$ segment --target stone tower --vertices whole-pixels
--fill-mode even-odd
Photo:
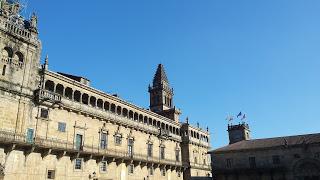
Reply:
[[[39,82],[38,71],[40,62],[41,44],[40,40],[38,39],[37,22],[37,17],[34,13],[30,19],[24,19],[20,14],[22,5],[17,1],[2,0],[0,3],[0,46],[1,50],[0,71],[0,80],[3,85],[0,86],[14,88],[11,90],[18,90],[23,93],[30,95],[32,95],[34,90],[36,89]]]
[[[179,120],[179,116],[181,112],[173,106],[173,94],[174,96],[173,90],[170,86],[163,64],[159,64],[157,68],[156,72],[154,76],[152,86],[149,86],[150,100],[150,110],[161,115],[178,122]]]
[[[245,140],[250,140],[250,130],[249,125],[243,122],[243,123],[236,125],[228,125],[229,140],[229,144],[235,144],[233,143],[239,142]]]

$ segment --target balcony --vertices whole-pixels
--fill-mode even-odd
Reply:
[[[58,94],[47,90],[41,89],[40,89],[36,92],[36,96],[39,102],[42,101],[50,101],[55,103],[60,102],[61,102],[61,95]]]
[[[99,149],[99,145],[95,146],[89,146],[85,145],[81,146],[80,150],[75,147],[74,143],[62,140],[57,139],[40,137],[36,137],[32,140],[28,140],[26,135],[22,134],[16,134],[12,132],[4,130],[0,130],[0,146],[4,147],[6,153],[12,150],[20,150],[27,154],[33,152],[41,153],[43,157],[47,155],[52,154],[57,155],[57,157],[68,156],[72,159],[76,158],[81,157],[87,160],[92,159],[100,160],[105,158],[109,158],[115,161],[117,160],[142,163],[148,163],[181,168],[183,163],[173,160],[169,159],[161,159],[154,157],[149,157],[146,155],[140,153],[136,153],[130,154],[127,152],[109,148],[105,149]]]
[[[24,64],[24,63],[18,60],[14,60],[13,58],[3,57],[1,60],[2,62],[8,65],[10,65],[14,67],[22,69]]]
[[[211,171],[211,165],[203,164],[194,163],[190,163],[191,168],[199,169]]]

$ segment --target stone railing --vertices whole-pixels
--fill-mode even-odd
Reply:
[[[41,89],[37,91],[37,95],[40,101],[41,100],[50,100],[56,102],[61,102],[61,95],[58,94],[47,90]]]
[[[22,69],[24,64],[24,63],[18,60],[14,60],[13,58],[5,57],[4,56],[1,60],[3,63],[13,66],[17,68],[18,68]]]
[[[203,164],[194,163],[190,163],[191,168],[202,169],[207,170],[211,170],[211,165]]]
[[[78,151],[76,152],[87,154],[91,154],[95,156],[103,156],[110,157],[118,159],[128,159],[141,162],[148,162],[181,167],[182,163],[174,160],[168,159],[160,159],[156,157],[149,157],[145,154],[137,153],[130,154],[126,151],[119,150],[110,148],[104,149],[99,149],[99,146],[90,146],[84,145],[79,149],[76,148],[73,142],[66,141],[57,139],[40,137],[35,137],[32,141],[28,141],[25,134],[17,134],[11,131],[3,130],[0,129],[0,144],[13,144],[32,145],[36,147],[49,148],[47,149],[62,150],[67,152],[69,151],[73,152]]]

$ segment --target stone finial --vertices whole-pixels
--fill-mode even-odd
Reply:
[[[200,128],[200,125],[198,121],[197,124],[197,128]]]
[[[209,132],[209,127],[207,125],[206,131]]]
[[[186,117],[186,123],[189,124],[189,119],[190,118]]]
[[[48,60],[49,62],[49,57],[50,56],[46,55],[44,66],[44,69],[47,70],[48,70],[48,64],[49,66]]]

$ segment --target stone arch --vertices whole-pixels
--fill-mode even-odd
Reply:
[[[143,115],[141,113],[139,116],[139,122],[143,123]]]
[[[146,115],[144,118],[144,124],[148,124],[148,117]]]
[[[133,111],[131,109],[129,112],[129,119],[133,119]]]
[[[18,52],[15,53],[13,58],[15,61],[24,62],[24,57],[22,53],[18,51]]]
[[[54,92],[55,83],[53,81],[49,80],[48,79],[45,83],[45,88],[46,90]]]
[[[122,107],[121,106],[117,106],[117,110],[115,111],[117,111],[117,115],[121,115],[122,109]]]
[[[88,105],[89,103],[89,95],[85,93],[83,94],[82,95],[82,103]]]
[[[95,97],[93,96],[91,96],[89,102],[90,100],[90,104],[92,107],[96,107],[96,101],[97,101]]]
[[[134,120],[137,121],[138,121],[138,113],[135,112],[134,115]]]
[[[110,109],[110,103],[107,101],[105,101],[104,106],[105,111],[109,111]]]
[[[8,47],[5,47],[2,52],[2,57],[5,58],[12,58],[13,56],[13,52],[12,48]]]
[[[74,92],[74,99],[76,102],[80,102],[81,100],[81,92],[77,90]]]
[[[115,103],[114,105],[112,102],[111,107],[111,112],[114,113],[115,113],[116,109]]]
[[[102,99],[98,99],[97,102],[97,107],[101,109],[103,109],[103,100]]]
[[[293,170],[295,178],[295,180],[306,179],[314,177],[320,178],[320,163],[318,160],[314,159],[304,159],[297,161],[293,166]]]
[[[122,112],[123,110],[122,114],[124,117],[128,117],[128,109],[124,108],[123,108]]]
[[[72,96],[73,92],[72,88],[68,87],[65,89],[65,97],[69,98],[67,99],[72,99],[73,95]]]
[[[55,92],[58,94],[63,95],[64,90],[64,86],[62,84],[58,84],[57,83]]]

